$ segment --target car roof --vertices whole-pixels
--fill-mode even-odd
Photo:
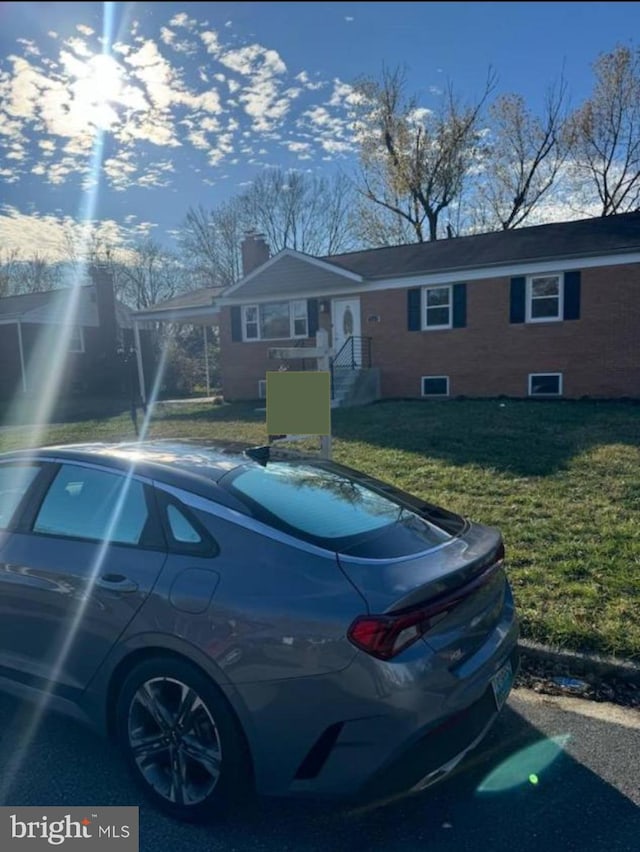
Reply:
[[[186,479],[193,485],[197,481],[210,487],[212,483],[216,483],[226,474],[239,467],[264,466],[271,460],[319,463],[320,459],[282,446],[257,446],[245,442],[207,439],[173,438],[128,442],[97,442],[46,446],[39,448],[18,450],[0,454],[0,461],[5,461],[36,458],[72,462],[96,463],[113,469],[159,479],[179,487],[187,485]]]
[[[71,462],[92,462],[119,470],[129,471],[133,468],[135,472],[144,475],[165,477],[180,472],[197,476],[216,483],[227,472],[241,465],[256,464],[245,452],[251,450],[251,445],[237,442],[178,439],[167,439],[132,442],[98,442],[49,446],[28,450],[20,450],[4,454],[0,458],[9,459],[31,458],[52,459]]]

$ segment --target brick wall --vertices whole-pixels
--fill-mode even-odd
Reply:
[[[315,369],[316,359],[292,360],[269,359],[267,350],[279,346],[291,347],[300,342],[306,346],[315,346],[315,338],[309,338],[305,341],[291,340],[282,340],[258,341],[246,343],[231,341],[231,310],[228,306],[221,309],[219,330],[220,338],[222,386],[224,397],[228,400],[258,399],[258,381],[264,379],[267,371],[276,371],[284,364],[291,370]],[[320,323],[322,327],[322,314]]]
[[[422,375],[448,375],[451,396],[485,397],[502,395],[521,397],[528,395],[528,373],[563,372],[563,396],[573,398],[584,396],[611,398],[627,396],[640,398],[640,263],[582,270],[580,320],[530,324],[509,322],[510,279],[504,276],[467,283],[467,326],[459,329],[411,332],[407,330],[407,289],[365,292],[361,294],[362,335],[372,337],[372,364],[380,368],[382,397],[420,397]],[[224,395],[231,399],[257,398],[257,382],[269,369],[277,369],[280,363],[267,360],[267,350],[275,342],[243,344],[230,342],[230,308],[224,308],[221,317],[221,354]],[[328,317],[321,314],[321,326]],[[290,369],[302,369],[290,363]]]

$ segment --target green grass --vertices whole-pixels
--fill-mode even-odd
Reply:
[[[510,574],[526,638],[582,650],[590,650],[640,659],[640,407],[630,403],[497,401],[416,402],[385,402],[370,407],[333,412],[334,457],[477,520],[501,527],[506,541]],[[215,407],[185,404],[159,407],[151,423],[150,435],[235,439],[261,443],[266,441],[265,416],[250,405]],[[49,426],[36,440],[41,443],[134,438],[132,423],[128,413],[110,418]],[[0,432],[0,450],[28,445],[36,439],[26,430]]]

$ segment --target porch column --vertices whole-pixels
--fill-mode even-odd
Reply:
[[[141,345],[141,341],[138,321],[134,318],[134,335],[136,350],[137,367],[138,371],[139,387],[142,404],[146,406],[146,391],[142,356]]]
[[[207,397],[210,396],[210,374],[209,370],[208,347],[208,342],[207,327],[205,324],[203,327],[204,353],[205,370],[206,378],[206,393]]]
[[[17,327],[19,350],[21,373],[21,380],[23,393],[27,393],[27,386],[25,365],[21,321],[18,319]]]

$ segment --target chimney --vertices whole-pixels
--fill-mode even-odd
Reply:
[[[265,239],[264,235],[256,233],[247,233],[241,245],[243,277],[247,275],[267,261],[270,256],[270,249]]]
[[[92,266],[91,271],[91,278],[95,287],[99,330],[99,336],[102,351],[107,358],[115,356],[118,332],[113,279],[112,273],[106,268],[102,266]]]

